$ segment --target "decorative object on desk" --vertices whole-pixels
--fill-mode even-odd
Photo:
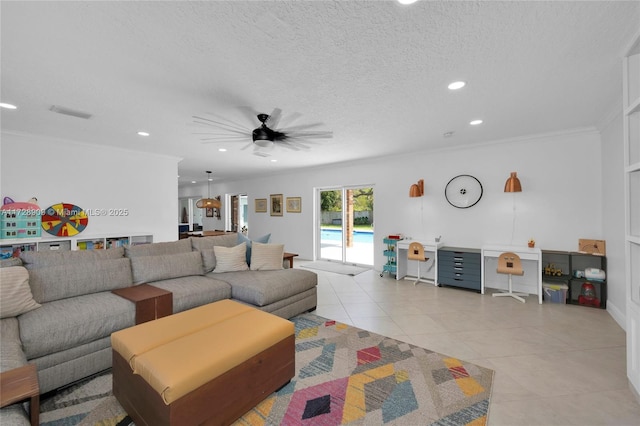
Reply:
[[[208,198],[203,198],[197,201],[196,206],[198,208],[221,208],[221,203],[219,199],[211,198],[210,193],[210,183],[212,180],[211,171],[206,171],[207,175],[208,187]]]
[[[213,208],[206,208],[206,217],[214,217],[214,215]]]
[[[533,239],[529,239],[528,242],[528,247],[530,248],[534,248],[535,246],[535,240]]]
[[[420,179],[416,184],[412,184],[410,188],[409,195],[409,196],[413,198],[416,197],[422,197],[424,194],[424,180]]]
[[[42,228],[48,233],[55,236],[62,237],[73,236],[83,231],[88,224],[88,217],[81,207],[68,203],[59,203],[46,208],[41,218]]]
[[[281,194],[271,194],[270,197],[270,206],[271,204],[270,215],[273,216],[283,216],[283,195]]]
[[[522,265],[520,257],[516,254],[511,252],[505,252],[500,255],[498,259],[498,264],[496,272],[500,274],[508,274],[508,292],[496,293],[491,294],[493,297],[506,296],[512,297],[517,300],[523,303],[526,302],[523,296],[528,296],[528,294],[522,293],[514,293],[512,287],[512,275],[524,275],[524,271]]]
[[[581,253],[585,253],[597,255],[602,256],[606,256],[606,244],[604,240],[583,239],[579,239],[579,246],[578,251]]]
[[[300,213],[301,211],[301,197],[287,197],[286,200],[286,209],[288,213]]]
[[[472,207],[479,202],[483,194],[483,189],[482,185],[478,179],[470,175],[458,175],[451,179],[447,184],[445,188],[445,196],[447,200],[452,206],[463,209]]]
[[[419,262],[426,262],[430,259],[425,256],[424,248],[421,242],[413,242],[409,244],[407,256],[407,260],[415,260]],[[418,272],[416,280],[414,281],[414,285],[416,285],[423,280],[420,275],[420,263],[418,263]]]
[[[265,198],[261,198],[259,199],[255,199],[255,212],[258,213],[267,212],[267,199]]]
[[[517,172],[511,172],[510,176],[505,183],[504,192],[522,192],[522,189],[520,181],[518,177],[517,176]]]

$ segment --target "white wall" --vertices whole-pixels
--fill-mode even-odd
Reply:
[[[154,234],[154,241],[167,241],[176,240],[178,236],[176,214],[178,201],[177,178],[178,158],[33,136],[3,132],[0,150],[0,193],[2,197],[9,196],[15,201],[26,201],[35,195],[41,208],[62,202],[74,204],[84,209],[128,209],[127,216],[89,216],[89,223],[82,236],[98,236],[144,232]]]
[[[249,200],[249,235],[255,238],[268,233],[272,233],[272,241],[285,243],[287,251],[296,252],[304,259],[312,259],[314,255],[313,197],[315,188],[345,185],[370,185],[374,187],[375,241],[375,269],[380,270],[384,262],[382,238],[388,234],[400,232],[413,238],[433,238],[440,235],[447,246],[480,247],[485,244],[509,244],[511,240],[514,197],[516,208],[516,222],[513,244],[524,245],[529,238],[534,238],[541,249],[576,250],[579,238],[602,239],[602,179],[600,134],[591,129],[552,135],[546,135],[436,152],[429,152],[305,170],[300,172],[212,185],[212,194],[247,192]],[[458,174],[470,174],[478,178],[484,187],[484,195],[477,205],[468,209],[457,209],[448,204],[444,196],[444,187],[450,179]],[[302,196],[302,214],[284,213],[284,217],[272,217],[267,213],[254,213],[254,199],[281,193],[288,196]],[[523,186],[523,193],[507,194],[502,191],[511,171],[517,171]],[[419,179],[425,180],[425,198],[408,198],[409,186]],[[180,188],[180,196],[186,196],[191,192],[202,193],[203,188]],[[421,220],[420,201],[424,206]]]
[[[627,297],[625,285],[625,226],[624,175],[623,122],[621,112],[607,125],[602,134],[603,194],[603,234],[606,241],[608,297],[607,310],[624,330],[626,327],[625,321],[626,315],[626,303]]]

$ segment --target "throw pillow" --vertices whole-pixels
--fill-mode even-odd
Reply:
[[[249,264],[251,263],[251,259],[252,243],[256,242],[265,244],[269,242],[270,236],[272,234],[267,234],[259,238],[252,240],[248,238],[242,233],[238,233],[238,244],[245,242],[247,247],[246,252],[246,263]]]
[[[14,317],[42,306],[34,301],[29,284],[29,274],[26,268],[19,266],[10,266],[12,267],[0,268],[0,318]]]
[[[284,244],[265,244],[254,242],[253,246],[250,270],[276,270],[283,269],[283,264]]]
[[[246,243],[242,243],[234,247],[230,248],[215,245],[214,250],[216,261],[216,265],[213,271],[215,273],[238,271],[245,271],[249,269],[246,260]]]

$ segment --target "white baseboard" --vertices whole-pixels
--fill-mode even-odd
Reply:
[[[626,317],[624,313],[614,304],[607,300],[607,305],[606,310],[622,329],[626,331]]]

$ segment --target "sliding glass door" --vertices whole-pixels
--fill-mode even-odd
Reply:
[[[317,231],[318,251],[320,260],[337,261],[343,263],[372,266],[373,262],[373,187],[340,187],[334,188],[322,189],[318,191],[318,210],[319,225]]]

